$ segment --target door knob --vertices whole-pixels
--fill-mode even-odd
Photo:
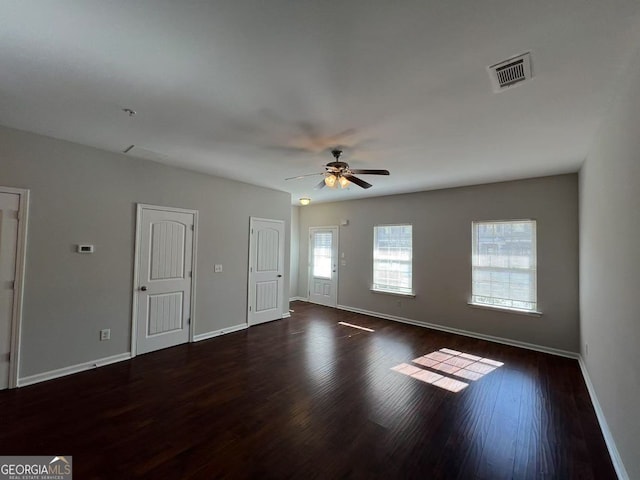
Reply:
[[[145,286],[141,286],[140,289],[142,291],[147,291],[147,287]]]
[[[283,276],[280,274],[278,274],[277,277],[280,278]]]

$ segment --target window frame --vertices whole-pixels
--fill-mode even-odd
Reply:
[[[533,218],[519,218],[517,219],[495,220],[475,220],[471,222],[471,232],[472,236],[471,247],[471,261],[470,294],[468,302],[469,307],[508,312],[541,317],[542,313],[539,309],[538,286],[538,275],[537,220]],[[475,262],[477,246],[477,231],[476,226],[479,224],[515,224],[513,223],[526,222],[533,224],[533,231],[532,246],[534,263],[533,268],[521,269],[534,277],[532,281],[535,293],[534,302],[534,308],[530,309],[499,305],[493,305],[489,303],[478,302],[474,300],[474,272],[476,267]],[[507,270],[514,270],[507,267],[495,267]],[[507,299],[512,301],[514,299]]]
[[[370,291],[377,294],[382,294],[406,297],[415,298],[414,281],[413,282],[414,260],[413,250],[414,238],[414,233],[413,224],[409,222],[404,223],[384,224],[375,224],[373,227],[372,250],[372,257],[371,262],[372,270]],[[411,270],[411,278],[410,276],[411,285],[409,291],[402,291],[391,288],[383,288],[376,286],[374,281],[375,275],[375,257],[377,234],[377,229],[382,227],[411,227],[411,257],[409,262]]]

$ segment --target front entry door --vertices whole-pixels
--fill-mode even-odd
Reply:
[[[190,326],[194,237],[194,228],[197,212],[185,210],[145,205],[138,205],[137,280],[136,351],[137,355],[188,342],[190,338]]]
[[[309,247],[310,257],[309,280],[309,301],[320,304],[335,307],[337,304],[337,288],[338,270],[337,266],[338,248],[338,227],[312,227],[310,230],[310,242]]]
[[[252,325],[282,318],[283,299],[284,247],[284,222],[280,220],[274,220],[251,218],[250,223],[249,285],[248,312],[248,324]]]

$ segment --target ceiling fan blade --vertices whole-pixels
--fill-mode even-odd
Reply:
[[[324,188],[326,184],[325,183],[324,179],[313,188],[317,190]]]
[[[325,173],[310,173],[312,174],[307,174],[291,177],[285,178],[285,180],[289,180],[300,179],[311,176],[322,175]]]
[[[347,174],[342,175],[346,178],[351,182],[365,189],[372,187],[372,185],[367,182],[352,175],[348,174]]]
[[[390,175],[390,173],[388,170],[380,169],[350,169],[350,172],[356,174],[360,174],[379,175]]]

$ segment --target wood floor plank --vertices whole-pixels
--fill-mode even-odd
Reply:
[[[27,387],[0,392],[0,454],[43,455],[62,453],[73,455],[75,476],[82,479],[140,478],[146,479],[279,478],[490,479],[579,478],[612,479],[616,476],[576,361],[569,359],[295,301],[293,317],[193,344],[184,345],[136,357],[132,360]],[[416,364],[412,360],[439,350],[444,359],[451,350],[476,358],[500,361],[474,367],[479,375],[455,376],[464,361],[444,366]],[[404,363],[426,372],[418,379],[391,368]],[[337,324],[341,321],[374,330],[370,332]]]

